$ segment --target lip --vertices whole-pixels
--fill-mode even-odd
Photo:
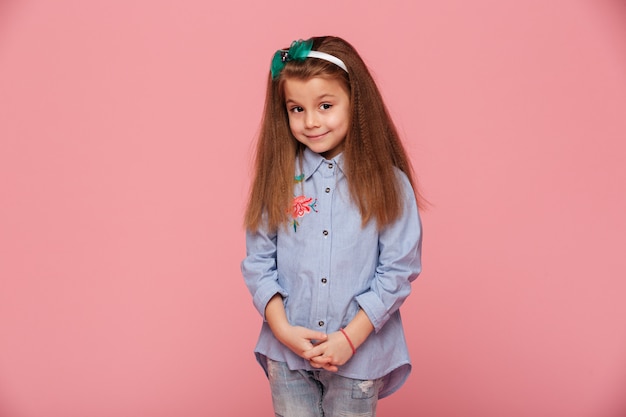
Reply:
[[[307,139],[312,140],[318,140],[322,138],[331,132],[327,132],[317,135],[305,135]]]

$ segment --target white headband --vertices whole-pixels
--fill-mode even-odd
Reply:
[[[320,59],[325,60],[334,64],[338,66],[344,70],[346,72],[348,72],[347,68],[344,62],[340,59],[330,54],[318,51],[313,51],[313,50],[308,53],[307,57],[317,58]]]

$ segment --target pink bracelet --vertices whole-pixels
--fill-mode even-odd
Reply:
[[[356,354],[356,350],[352,342],[343,328],[340,328],[341,333],[344,335],[348,342],[352,350],[353,355]]]

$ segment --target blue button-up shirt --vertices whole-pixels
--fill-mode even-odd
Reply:
[[[401,386],[408,376],[411,367],[400,316],[399,308],[410,292],[411,283],[421,271],[421,225],[415,198],[411,185],[403,172],[396,170],[404,197],[403,213],[398,220],[379,231],[374,220],[363,226],[359,210],[350,198],[347,180],[342,169],[342,155],[327,160],[306,148],[301,172],[295,172],[294,203],[290,224],[275,231],[246,232],[247,257],[242,262],[242,273],[253,298],[253,303],[262,316],[270,299],[277,293],[282,295],[289,324],[329,333],[337,331],[349,323],[360,309],[364,310],[375,329],[350,360],[339,368],[338,374],[350,378],[366,380],[384,377],[385,383],[379,398],[390,395]],[[255,351],[258,360],[267,373],[265,357],[284,362],[292,369],[313,370],[308,361],[298,356],[275,338],[268,324],[264,321]],[[297,161],[296,170],[301,170]]]

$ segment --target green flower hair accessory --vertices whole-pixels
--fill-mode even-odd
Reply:
[[[304,61],[308,56],[311,51],[313,44],[313,40],[310,39],[305,41],[301,40],[293,41],[289,49],[290,50],[278,50],[274,55],[271,64],[271,73],[273,79],[277,78],[280,73],[285,66],[287,62],[294,60],[297,61]]]
[[[343,61],[337,57],[324,52],[312,50],[313,42],[313,38],[305,41],[301,40],[293,41],[289,49],[287,50],[278,50],[274,55],[271,64],[271,71],[272,79],[276,79],[288,61],[303,61],[307,58],[316,58],[328,61],[338,66],[346,72],[348,72],[347,67]]]

